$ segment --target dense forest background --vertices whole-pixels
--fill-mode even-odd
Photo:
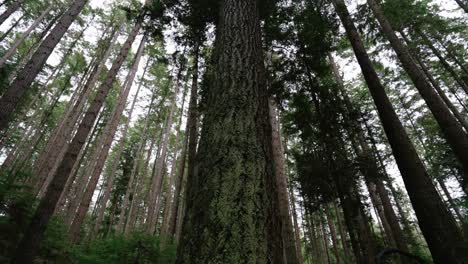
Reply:
[[[468,263],[468,114],[468,3],[463,0],[221,0],[90,0],[1,0],[0,11],[0,263],[393,263]]]

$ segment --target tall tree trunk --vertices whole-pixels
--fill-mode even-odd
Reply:
[[[25,16],[25,14],[22,14],[19,18],[15,20],[15,21],[8,29],[8,30],[3,33],[0,37],[0,43],[4,41],[5,39],[18,24],[22,21]]]
[[[296,253],[296,245],[293,228],[289,211],[290,207],[287,186],[287,179],[285,174],[284,161],[284,152],[281,139],[279,121],[277,116],[276,105],[271,98],[269,101],[269,117],[272,130],[272,143],[274,167],[274,171],[277,191],[279,204],[278,205],[278,213],[281,220],[282,239],[285,258],[285,263],[290,264],[294,264],[298,262],[298,259]]]
[[[335,254],[336,263],[339,264],[341,261],[341,257],[339,251],[338,241],[337,238],[335,225],[333,221],[332,215],[330,212],[330,206],[326,204],[324,209],[326,216],[326,220],[329,228],[332,241],[333,245],[334,254]]]
[[[15,52],[21,44],[22,44],[32,31],[36,29],[36,28],[39,24],[51,10],[53,6],[49,4],[49,7],[41,13],[41,14],[22,34],[14,43],[3,56],[0,60],[0,68],[2,68],[7,61],[13,56]]]
[[[289,192],[291,204],[293,206],[291,206],[294,224],[296,248],[296,253],[298,257],[298,264],[302,264],[303,263],[302,246],[300,235],[300,229],[298,223],[298,218],[297,214],[293,188],[290,188]]]
[[[435,119],[439,125],[443,134],[460,162],[464,171],[463,176],[466,182],[468,182],[468,137],[461,126],[447,108],[442,100],[430,85],[424,76],[424,72],[417,66],[408,49],[400,40],[396,35],[389,22],[386,18],[380,6],[376,0],[367,0],[368,3],[379,23],[383,32],[390,42],[404,68],[422,97],[433,114]]]
[[[126,103],[138,69],[140,61],[143,55],[144,49],[146,42],[146,34],[142,39],[135,57],[133,65],[128,74],[122,92],[119,97],[110,121],[106,127],[104,135],[105,140],[101,151],[97,159],[96,165],[93,170],[88,184],[73,222],[70,228],[70,242],[75,243],[79,237],[79,231],[87,212],[102,171],[119,124],[125,108]],[[139,93],[141,89],[142,85],[139,85],[129,111],[125,127],[122,133],[122,137],[126,137],[128,131],[129,125]]]
[[[450,110],[456,118],[466,131],[468,131],[468,123],[463,116],[453,104],[447,96],[438,83],[432,76],[424,63],[421,59],[419,55],[415,50],[416,49],[411,49],[413,57],[418,64],[420,66],[426,77],[437,92],[445,104]],[[411,44],[409,40],[403,32],[400,32],[400,34],[403,38],[407,45]],[[453,94],[456,96],[456,93]]]
[[[24,1],[25,0],[17,0],[9,5],[5,12],[0,15],[0,25],[1,25],[15,12],[20,8]]]
[[[172,236],[176,235],[177,231],[182,228],[177,224],[182,222],[180,211],[182,212],[180,204],[184,202],[179,199],[182,193],[182,185],[186,171],[187,178],[194,174],[195,160],[197,150],[198,134],[198,112],[197,108],[198,100],[198,88],[199,66],[199,55],[200,45],[197,40],[194,47],[194,62],[192,74],[192,84],[190,93],[190,97],[188,113],[188,118],[185,131],[186,131],[186,140],[182,151],[178,177],[176,183],[176,187],[174,201],[175,206],[171,216],[169,232]],[[187,160],[187,170],[185,170],[186,162]]]
[[[174,192],[174,199],[173,196],[173,190],[178,179],[176,179],[177,175],[178,155],[180,141],[181,135],[181,130],[182,122],[185,106],[185,101],[187,93],[188,84],[187,80],[184,89],[181,109],[180,114],[179,122],[177,126],[177,134],[175,142],[174,153],[174,157],[172,161],[172,165],[169,182],[168,188],[166,192],[166,201],[163,215],[163,219],[160,232],[161,240],[160,246],[161,250],[165,248],[166,243],[168,234],[170,235],[169,231],[171,213],[174,209],[178,209],[174,204],[173,200],[175,200],[175,195],[180,195]],[[179,159],[185,159],[184,157]]]
[[[59,167],[55,173],[51,183],[44,197],[40,202],[36,211],[33,215],[32,220],[23,237],[19,244],[13,260],[19,263],[31,263],[35,255],[43,238],[44,232],[50,219],[54,211],[60,196],[70,175],[70,173],[80,151],[85,143],[87,137],[90,132],[104,101],[108,94],[116,78],[117,74],[126,58],[133,42],[140,29],[140,23],[138,21],[132,31],[123,45],[116,59],[107,74],[95,97],[83,119],[72,141],[68,146],[64,157]]]
[[[370,59],[350,16],[343,0],[333,0],[337,12],[344,26],[349,39],[351,43],[369,89],[376,105],[378,112],[401,174],[417,216],[422,231],[431,251],[434,260],[438,263],[455,263],[464,258],[457,248],[463,247],[464,243],[463,238],[455,222],[434,187],[430,178],[413,145],[409,139],[402,124],[399,120],[374,68]]]
[[[462,0],[455,0],[456,2],[460,7],[461,8],[466,12],[464,13],[468,13],[468,6],[467,4],[462,2]]]
[[[86,102],[99,78],[107,60],[109,57],[118,37],[118,33],[113,32],[110,42],[106,42],[107,48],[103,55],[99,56],[98,62],[94,67],[91,74],[84,87],[82,92],[77,100],[70,113],[63,117],[63,125],[57,127],[58,132],[54,132],[54,137],[51,138],[46,145],[43,152],[39,156],[35,164],[34,169],[37,180],[36,183],[36,189],[41,187],[46,179],[51,177],[54,173],[65,153],[67,143],[71,138],[73,133],[72,132],[83,111]]]
[[[183,66],[179,66],[179,67],[176,79],[173,85],[174,92],[170,108],[164,130],[162,140],[161,146],[160,157],[155,162],[155,167],[152,180],[148,198],[148,213],[146,221],[147,234],[153,234],[155,230],[156,226],[156,222],[159,212],[158,208],[161,203],[159,198],[157,197],[161,196],[161,188],[162,186],[165,162],[167,154],[169,139],[173,122],[173,117],[176,106],[177,99],[179,95],[179,91]]]
[[[15,110],[26,95],[27,91],[31,88],[31,85],[37,75],[41,70],[54,49],[55,47],[84,7],[88,0],[77,0],[72,3],[70,7],[60,19],[58,23],[46,38],[41,44],[25,67],[20,70],[16,78],[8,88],[0,99],[0,130],[4,130],[7,128],[13,117]]]
[[[459,75],[455,72],[454,68],[449,64],[439,50],[439,49],[434,46],[432,42],[423,32],[417,31],[417,33],[422,39],[424,44],[427,45],[434,55],[436,56],[443,67],[452,77],[456,82],[464,90],[467,95],[468,93],[468,84],[462,80]]]
[[[139,170],[138,164],[134,164],[136,165],[134,172],[141,175],[135,185],[134,189],[128,190],[129,194],[129,198],[132,194],[132,199],[128,213],[125,225],[125,235],[130,234],[133,230],[135,222],[137,218],[137,212],[139,208],[143,195],[143,189],[147,175],[147,171],[153,150],[156,140],[152,139],[151,143],[146,155],[146,160],[143,167],[141,174]],[[153,107],[153,103],[155,99],[156,95],[154,92],[149,106],[149,107],[145,126],[149,126],[149,116]],[[160,117],[160,106],[165,100],[165,98],[162,98],[158,105],[153,108],[158,110],[156,116],[158,116],[158,124]],[[158,153],[160,148],[158,147]],[[143,130],[146,131],[146,129]]]
[[[282,263],[283,257],[280,220],[275,213],[278,205],[274,174],[271,144],[271,129],[268,118],[268,101],[266,77],[262,49],[262,43],[257,1],[253,0],[242,1],[230,0],[222,0],[213,58],[213,63],[210,74],[206,109],[194,173],[188,180],[187,185],[186,209],[181,240],[176,263],[237,263],[241,262],[272,263]]]

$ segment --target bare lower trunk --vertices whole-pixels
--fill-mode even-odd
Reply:
[[[25,40],[29,35],[39,24],[50,11],[52,9],[52,5],[49,5],[49,7],[41,13],[41,14],[22,34],[8,50],[3,56],[0,60],[0,68],[2,68],[7,61],[12,57],[18,48]]]
[[[72,243],[75,243],[79,237],[79,231],[89,207],[95,190],[110,149],[119,124],[125,108],[126,102],[135,78],[141,58],[143,54],[146,41],[146,36],[144,36],[139,46],[137,53],[136,53],[133,65],[128,75],[124,85],[123,90],[119,97],[110,121],[106,128],[103,136],[105,138],[102,149],[97,159],[96,164],[91,174],[91,177],[85,191],[79,207],[70,229],[70,234],[69,238]],[[129,125],[138,96],[142,85],[139,85],[129,111],[125,127],[121,137],[125,138],[128,131]]]
[[[79,119],[88,98],[92,92],[95,85],[115,44],[119,34],[113,33],[110,41],[105,43],[107,43],[108,47],[104,53],[100,57],[97,64],[94,67],[91,74],[70,113],[63,117],[63,124],[54,131],[54,136],[48,142],[43,151],[40,155],[35,164],[35,170],[37,181],[37,186],[42,186],[44,182],[48,178],[55,173],[55,170],[65,154],[66,146],[67,142],[71,139],[75,125]]]
[[[87,2],[87,0],[77,0],[72,2],[70,7],[60,19],[58,23],[42,43],[24,68],[20,70],[16,78],[5,92],[0,99],[0,130],[5,130],[13,118],[15,110],[27,94],[31,87],[31,85],[37,75],[41,70],[54,49],[70,26],[77,17]]]
[[[414,147],[407,135],[383,87],[357,31],[348,12],[344,1],[340,0],[333,0],[337,12],[346,30],[347,35],[352,45],[369,89],[374,100],[385,131],[407,190],[418,218],[420,227],[423,232],[435,261],[441,263],[448,261],[455,263],[462,257],[455,249],[463,245],[463,238],[454,220],[441,200],[436,191],[429,176]],[[424,79],[419,81],[426,83]],[[374,8],[376,3],[372,3]]]
[[[0,25],[1,25],[15,12],[20,8],[24,1],[25,0],[18,0],[9,5],[5,12],[0,15]]]
[[[163,135],[161,147],[161,154],[159,158],[156,162],[148,200],[148,205],[147,228],[147,233],[153,234],[156,227],[157,213],[156,207],[161,204],[158,201],[158,196],[160,196],[160,192],[162,184],[163,174],[163,168],[165,163],[167,152],[170,134],[173,121],[173,116],[175,109],[180,86],[181,76],[183,68],[181,66],[179,70],[178,69],[177,79],[174,83],[174,93],[165,128]]]
[[[82,149],[100,110],[116,78],[117,74],[126,58],[137,35],[141,25],[137,23],[124,44],[111,68],[108,72],[103,83],[99,89],[96,96],[91,104],[72,141],[69,145],[62,161],[54,176],[48,189],[33,215],[31,222],[18,246],[17,251],[14,256],[13,260],[19,263],[31,263],[38,250],[48,223],[54,211],[60,196],[64,188],[81,149]]]

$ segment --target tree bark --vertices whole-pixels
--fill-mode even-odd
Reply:
[[[468,182],[468,137],[462,127],[451,113],[439,96],[430,85],[421,69],[417,66],[408,49],[400,40],[396,35],[389,22],[386,18],[380,6],[376,0],[367,0],[368,3],[379,23],[383,31],[397,55],[403,67],[408,74],[417,89],[431,111],[448,143],[462,166],[464,171],[463,176],[466,182]]]
[[[13,260],[18,263],[31,263],[38,250],[48,223],[54,211],[60,196],[70,175],[70,173],[80,151],[85,143],[87,137],[90,132],[104,101],[110,90],[116,78],[116,76],[127,56],[133,42],[140,28],[140,23],[137,22],[132,31],[123,45],[116,59],[107,74],[95,97],[83,119],[72,141],[67,148],[65,155],[59,167],[55,173],[50,185],[46,192],[44,197],[40,202],[32,218],[31,222],[19,244]]]
[[[455,0],[456,2],[460,7],[461,8],[466,12],[464,13],[468,13],[468,5],[462,2],[462,0]]]
[[[289,200],[287,186],[287,179],[285,174],[284,161],[284,152],[281,140],[280,127],[275,104],[271,98],[269,101],[269,114],[270,124],[272,128],[272,143],[274,167],[274,171],[277,191],[279,204],[278,205],[278,213],[281,220],[281,225],[283,245],[285,259],[285,263],[290,264],[294,264],[298,262],[298,258],[296,254],[296,245],[293,228],[289,211]]]
[[[466,257],[456,249],[464,247],[464,240],[455,222],[443,202],[438,195],[427,172],[396,114],[367,53],[345,5],[344,1],[340,0],[333,0],[336,10],[344,26],[367,84],[375,103],[386,134],[402,176],[425,238],[428,243],[432,255],[436,263],[458,263]]]
[[[78,121],[83,111],[85,104],[93,90],[93,89],[99,78],[107,60],[110,55],[112,50],[116,43],[117,38],[119,34],[113,31],[111,39],[109,42],[106,41],[108,47],[103,55],[99,56],[99,61],[94,67],[91,74],[84,87],[82,92],[73,107],[70,113],[63,117],[63,125],[57,128],[58,131],[54,132],[54,137],[50,138],[43,151],[39,156],[34,166],[35,175],[37,179],[36,184],[36,189],[43,185],[47,178],[53,175],[65,152],[67,142],[71,139],[75,125]]]
[[[3,56],[0,60],[0,68],[2,68],[9,59],[13,56],[15,52],[18,48],[24,41],[29,35],[32,31],[36,29],[36,28],[39,24],[45,17],[50,11],[52,9],[52,5],[49,5],[49,7],[41,13],[41,14],[22,34],[14,43]]]
[[[58,23],[46,38],[41,44],[25,67],[19,71],[18,75],[0,99],[0,130],[5,130],[13,118],[15,110],[26,95],[27,91],[30,90],[32,83],[37,75],[41,70],[55,47],[84,7],[88,0],[77,0],[72,3],[70,7],[60,19]]]
[[[0,25],[1,25],[15,12],[21,7],[24,1],[25,0],[18,0],[9,5],[5,12],[0,15]]]
[[[207,88],[207,101],[199,147],[194,168],[194,174],[188,178],[187,187],[186,207],[181,242],[178,249],[177,263],[250,263],[283,263],[283,253],[280,222],[275,212],[278,203],[275,183],[271,143],[271,129],[268,118],[268,101],[266,76],[263,56],[260,23],[256,0],[239,1],[233,0],[222,0],[213,58],[213,64],[209,74],[209,84]]]
[[[79,237],[79,231],[88,210],[95,190],[109,153],[112,143],[125,108],[126,102],[137,72],[140,61],[143,55],[144,49],[146,42],[146,36],[143,36],[134,60],[133,66],[128,74],[121,94],[120,95],[112,117],[105,130],[104,137],[105,138],[103,146],[97,159],[96,164],[91,174],[91,177],[87,186],[75,217],[69,231],[70,235],[69,238],[71,243],[76,243]],[[142,85],[139,85],[129,111],[126,123],[121,137],[125,138],[128,131],[129,125],[139,93],[141,89]]]
[[[176,106],[177,99],[179,95],[182,71],[183,71],[183,66],[179,65],[179,67],[177,75],[176,80],[173,85],[174,92],[163,135],[161,145],[160,157],[155,162],[155,169],[154,171],[148,198],[148,213],[146,221],[147,233],[149,234],[153,234],[155,230],[156,226],[156,222],[158,215],[158,208],[161,203],[159,198],[157,197],[161,196],[161,188],[162,186],[165,162],[167,154],[169,139],[173,122],[173,117]]]
[[[22,14],[24,15],[20,15],[22,16],[20,17],[10,26],[8,30],[3,33],[0,37],[0,43],[4,41],[5,39],[11,32],[19,23],[20,22],[22,21],[25,16],[25,14]]]

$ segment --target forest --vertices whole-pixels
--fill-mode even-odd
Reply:
[[[457,0],[0,0],[0,263],[23,264],[53,263],[62,264],[167,264],[385,264],[468,264],[468,1]]]

